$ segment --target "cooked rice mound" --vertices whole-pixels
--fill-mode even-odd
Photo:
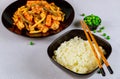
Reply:
[[[54,55],[55,54],[53,57],[55,60],[56,61],[63,66],[72,71],[78,73],[83,74],[88,73],[92,71],[98,67],[98,65],[96,59],[92,50],[89,43],[87,42],[89,41],[84,40],[79,37],[78,38],[77,36],[73,38],[68,41],[63,42],[58,48],[58,49],[54,51]],[[99,59],[101,59],[100,55],[98,54],[98,50],[97,52],[98,56],[99,56]],[[101,46],[100,49],[102,49],[103,52],[105,53],[105,52],[102,48]]]

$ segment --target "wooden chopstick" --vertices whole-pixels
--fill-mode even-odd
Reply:
[[[101,56],[103,61],[107,67],[107,68],[112,75],[113,73],[113,71],[107,60],[99,47],[99,46],[96,41],[90,30],[84,21],[83,22],[85,25],[93,41],[99,52]]]
[[[101,73],[103,77],[104,75],[105,77],[105,73],[100,61],[96,52],[94,48],[91,40],[88,34],[88,32],[87,32],[84,24],[83,21],[80,21],[81,24],[85,34],[91,47],[95,57],[96,57],[97,62]]]
[[[96,52],[92,44],[92,42],[91,41],[92,40],[94,43],[97,49],[98,49],[98,51],[101,56],[103,61],[107,67],[107,68],[111,74],[113,74],[113,71],[112,68],[110,66],[106,58],[104,57],[104,55],[99,47],[94,37],[92,34],[90,30],[84,21],[80,21],[81,24],[82,24],[82,27],[84,31],[89,43],[90,43],[92,49],[97,60],[99,67],[103,76],[105,76],[105,73],[102,67],[100,60],[98,58],[96,55],[98,54]],[[90,40],[90,37],[91,37],[91,40]],[[90,34],[88,35],[88,33]],[[86,30],[88,30],[86,31]],[[90,35],[90,37],[89,36]],[[87,32],[88,31],[88,32]]]

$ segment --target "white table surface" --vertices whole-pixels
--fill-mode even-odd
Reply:
[[[81,27],[79,26],[75,26],[76,24],[81,18],[80,14],[84,13],[88,15],[90,14],[94,14],[100,16],[102,19],[102,25],[106,27],[105,28],[104,32],[108,34],[112,38],[108,41],[112,46],[112,53],[108,60],[110,64],[114,71],[114,73],[113,75],[109,74],[104,65],[104,67],[107,74],[107,76],[106,77],[102,77],[102,76],[96,73],[91,77],[87,79],[119,79],[120,77],[120,62],[119,64],[120,56],[119,48],[120,46],[120,22],[120,0],[65,0],[67,1],[72,5],[75,11],[75,17],[72,23],[68,28],[56,35],[44,38],[36,38],[38,39],[24,37],[13,33],[7,30],[3,25],[1,19],[0,22],[0,79],[74,79],[68,75],[60,69],[53,64],[50,60],[47,54],[47,48],[51,42],[55,39],[60,35],[71,29],[78,29]],[[16,0],[0,0],[0,19],[4,9],[10,4]],[[36,44],[32,46],[28,44],[31,40],[32,41]],[[97,35],[101,36],[100,35],[99,32]]]

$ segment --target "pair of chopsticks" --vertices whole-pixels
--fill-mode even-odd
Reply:
[[[103,77],[104,76],[106,75],[101,63],[101,61],[99,59],[97,54],[93,45],[94,42],[95,46],[97,49],[99,53],[100,54],[103,61],[107,67],[108,71],[112,74],[113,74],[113,71],[111,67],[110,66],[110,65],[104,55],[102,51],[99,47],[95,39],[87,25],[84,21],[80,21],[82,27],[86,36],[91,47],[93,52],[94,52],[94,55],[96,58],[100,71]],[[93,40],[93,43],[92,42]]]

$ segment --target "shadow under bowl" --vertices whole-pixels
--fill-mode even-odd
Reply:
[[[91,72],[86,74],[79,74],[72,71],[66,68],[58,63],[53,59],[55,49],[56,51],[57,49],[61,44],[62,43],[65,41],[67,41],[75,37],[76,36],[80,37],[85,40],[87,40],[86,36],[85,35],[83,30],[78,29],[74,29],[72,30],[71,30],[65,33],[52,42],[49,46],[47,52],[49,57],[54,64],[60,68],[73,77],[82,78],[87,78],[93,75],[93,73],[99,68],[97,68]],[[93,34],[98,44],[103,47],[103,48],[106,52],[105,58],[106,57],[107,59],[110,55],[112,51],[112,48],[110,44],[105,40]]]
[[[13,32],[14,33],[18,34],[19,35],[30,37],[44,37],[56,34],[60,32],[69,26],[72,22],[74,18],[74,10],[72,6],[66,1],[62,0],[47,0],[47,2],[52,3],[50,2],[54,2],[57,6],[61,8],[61,9],[65,14],[65,18],[63,22],[60,22],[60,27],[56,30],[50,30],[46,33],[39,33],[31,34],[25,29],[22,30],[22,31],[17,28],[17,26],[13,25],[13,21],[14,22],[12,18],[15,12],[15,10],[16,12],[18,8],[24,5],[25,5],[27,0],[20,0],[16,1],[11,4],[6,8],[2,14],[2,19],[1,17],[3,25],[9,30]]]

